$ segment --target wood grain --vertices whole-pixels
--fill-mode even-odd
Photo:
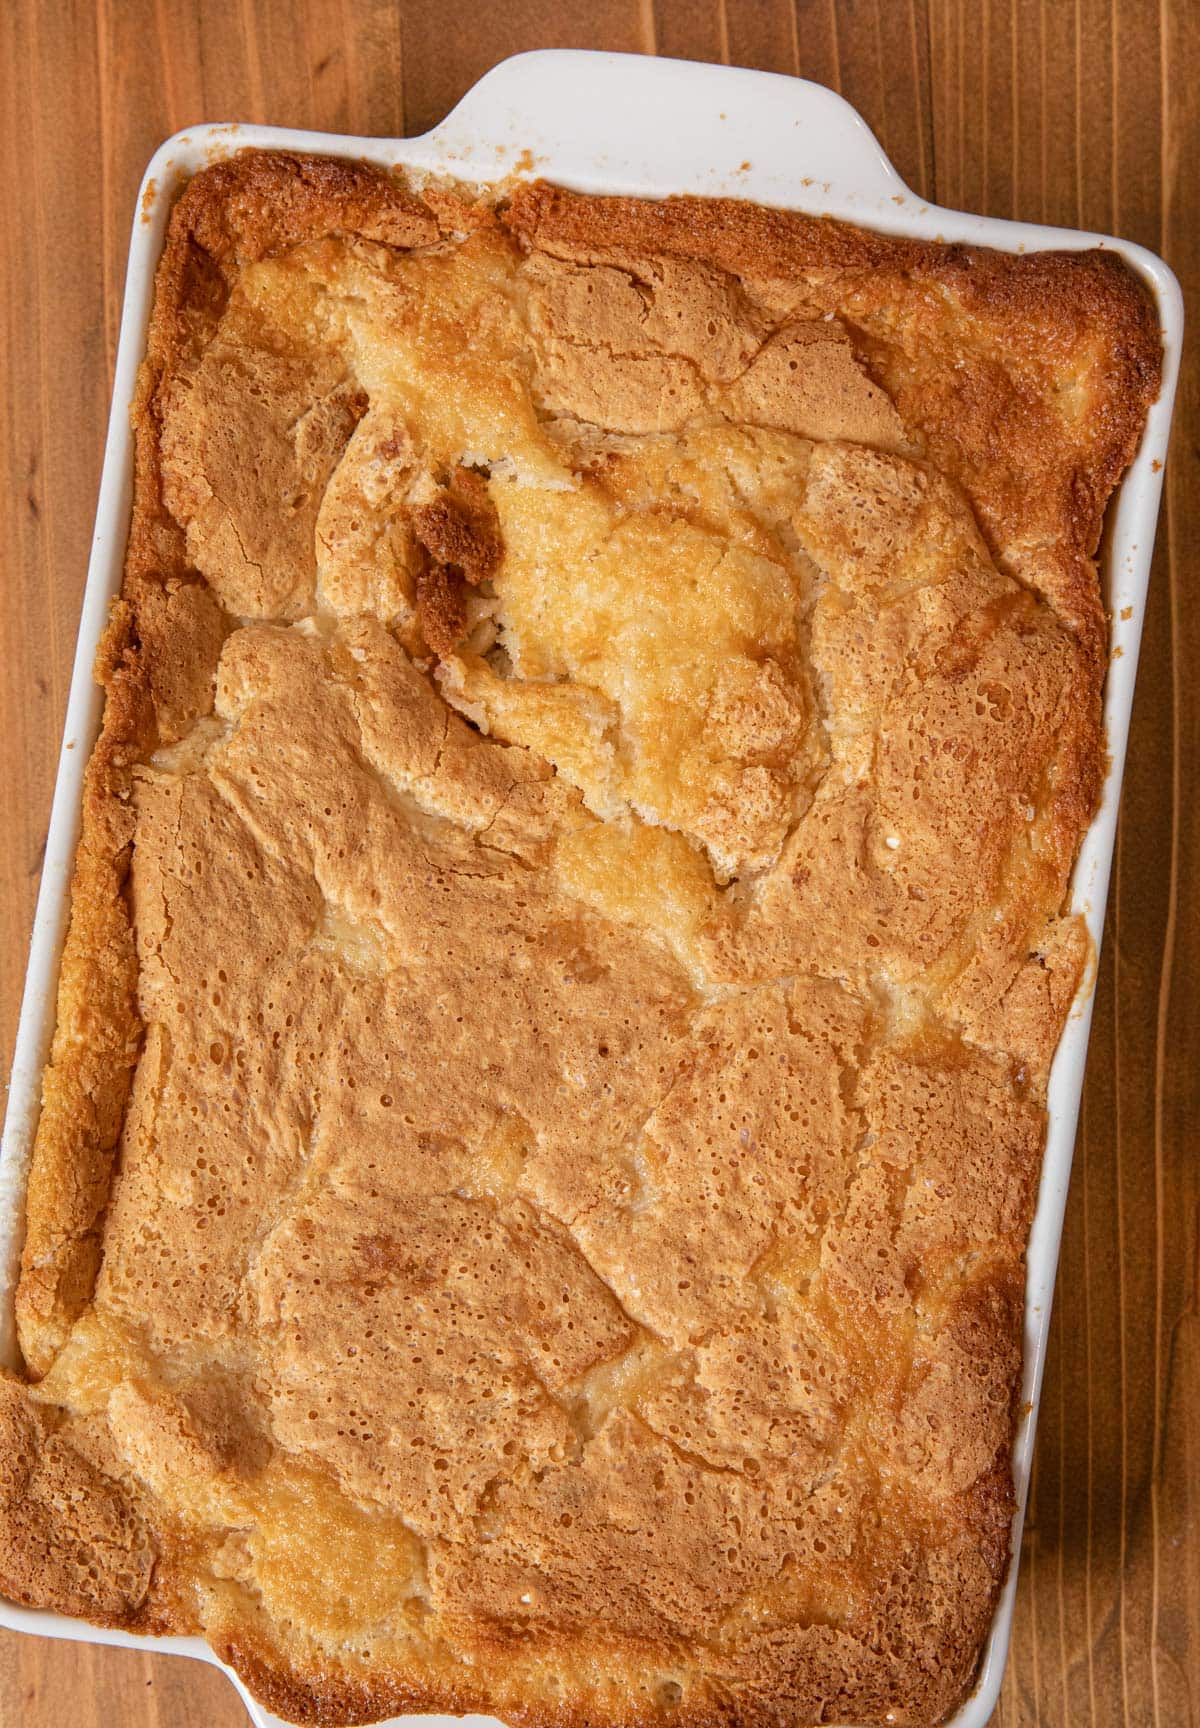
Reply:
[[[8,670],[0,699],[0,784],[10,787],[0,867],[0,1045],[10,1058],[91,530],[129,225],[141,167],[163,135],[199,120],[232,118],[368,133],[416,132],[435,122],[494,60],[528,47],[564,45],[663,53],[801,73],[838,87],[862,110],[907,181],[925,197],[998,215],[1116,230],[1166,254],[1190,294],[1200,290],[1200,7],[1140,0],[793,0],[513,0],[492,9],[461,0],[7,0],[0,12],[0,291],[6,376],[0,418],[0,658]],[[1200,836],[1194,766],[1200,758],[1200,611],[1193,593],[1200,531],[1200,353],[1187,352],[1146,630],[1126,793],[1043,1407],[1012,1654],[997,1725],[1200,1728],[1200,995]],[[231,1728],[245,1717],[230,1686],[213,1670],[177,1659],[0,1635],[0,1725],[11,1728]]]

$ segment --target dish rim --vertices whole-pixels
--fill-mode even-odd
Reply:
[[[148,163],[136,203],[97,512],[0,1145],[0,1364],[17,1363],[13,1306],[26,1174],[39,1110],[41,1077],[55,1021],[58,970],[69,911],[71,870],[80,827],[83,776],[99,726],[104,697],[91,678],[96,646],[121,580],[132,497],[133,445],[128,416],[147,331],[167,216],[181,182],[216,158],[250,148],[273,148],[349,157],[479,184],[544,177],[578,191],[660,197],[675,193],[733,197],[840,218],[890,233],[1019,251],[1101,248],[1116,252],[1150,288],[1159,311],[1164,347],[1163,382],[1137,453],[1109,506],[1099,565],[1112,632],[1102,708],[1109,758],[1101,805],[1084,838],[1072,880],[1071,905],[1086,919],[1095,957],[1071,1010],[1052,1064],[1041,1180],[1027,1253],[1022,1411],[1013,1440],[1015,1507],[1009,1568],[983,1650],[975,1688],[944,1728],[985,1728],[999,1694],[1009,1643],[1054,1285],[1080,1100],[1141,634],[1182,337],[1180,286],[1166,264],[1148,249],[1112,236],[975,215],[924,202],[905,185],[861,116],[837,93],[805,79],[703,63],[581,50],[540,50],[501,61],[473,86],[439,126],[412,139],[375,138],[233,123],[190,127],[164,141]],[[136,1635],[0,1600],[0,1626],[35,1634],[183,1654],[212,1662],[229,1675],[259,1728],[277,1723],[201,1637]],[[393,1722],[491,1723],[494,1718],[403,1717]]]

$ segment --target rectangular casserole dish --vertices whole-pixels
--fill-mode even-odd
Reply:
[[[551,53],[522,56],[494,69],[436,132],[411,142],[344,138],[264,128],[209,127],[183,134],[165,144],[148,168],[135,226],[99,510],[14,1066],[0,1173],[3,1195],[0,1313],[7,1361],[15,1360],[11,1297],[21,1237],[21,1198],[54,1013],[54,992],[78,828],[82,777],[98,724],[102,698],[91,677],[97,641],[120,581],[131,490],[132,453],[127,414],[146,335],[155,269],[175,183],[220,155],[252,146],[316,151],[483,183],[514,173],[545,178],[579,191],[658,196],[681,192],[738,197],[835,216],[892,233],[1017,250],[1111,247],[1148,284],[1159,308],[1165,347],[1163,385],[1139,453],[1111,507],[1101,571],[1112,628],[1113,653],[1103,706],[1111,764],[1102,804],[1085,841],[1075,874],[1073,902],[1099,947],[1153,532],[1182,329],[1179,290],[1166,266],[1139,248],[1089,235],[987,220],[924,206],[901,184],[860,118],[830,91],[795,80],[722,68],[606,55]],[[1085,985],[1060,1045],[1050,1084],[1048,1130],[1040,1197],[1029,1248],[1025,1336],[1025,1418],[1018,1431],[1014,1463],[1018,1508],[1012,1543],[1018,1545],[1090,1012],[1090,989]],[[998,1694],[1012,1613],[1015,1566],[1000,1600],[975,1693],[954,1719],[961,1728],[986,1722]],[[118,1643],[155,1643],[0,1603],[0,1621],[16,1629]],[[198,1639],[168,1639],[157,1646],[216,1660]],[[247,1698],[255,1721],[273,1719]]]

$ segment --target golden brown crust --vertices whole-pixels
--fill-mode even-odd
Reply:
[[[404,249],[434,242],[439,236],[439,226],[426,201],[409,191],[400,179],[375,166],[329,157],[250,151],[214,165],[191,181],[173,215],[170,247],[179,248],[185,234],[210,259],[221,265],[237,260],[252,260],[290,247],[315,234],[345,232]]]
[[[502,558],[503,546],[497,518],[481,476],[460,465],[443,485],[434,485],[431,496],[411,504],[407,513],[416,539],[429,555],[416,575],[416,605],[420,629],[430,647],[445,658],[453,653],[465,635],[467,619],[464,584],[476,587],[493,576]]]
[[[30,1402],[19,1384],[7,1375],[0,1377],[0,1587],[11,1600],[39,1607],[49,1601],[63,1612],[108,1625],[131,1626],[137,1622],[149,1585],[155,1550],[146,1523],[117,1484],[86,1460],[59,1429],[59,1413]]]
[[[1092,567],[1107,499],[1133,454],[1160,382],[1161,352],[1157,315],[1149,293],[1115,256],[1099,251],[1019,254],[893,237],[826,219],[729,200],[600,198],[540,183],[515,191],[507,219],[526,242],[559,257],[624,260],[658,254],[703,260],[746,280],[763,282],[820,316],[833,308],[859,331],[869,360],[907,425],[925,436],[929,457],[965,489],[992,544],[1088,635],[1092,650],[1103,654],[1103,613]]]
[[[91,1294],[101,1254],[100,1228],[140,1037],[136,1001],[137,964],[125,893],[134,823],[129,801],[132,768],[148,743],[150,702],[134,638],[131,608],[118,602],[100,648],[97,671],[107,690],[104,724],[85,776],[83,829],[72,880],[72,916],[61,967],[55,1037],[43,1084],[42,1108],[26,1199],[26,1232],[15,1304],[25,1362],[37,1373],[47,1368]]]
[[[502,542],[495,512],[481,476],[470,469],[459,467],[432,499],[412,505],[410,514],[417,537],[433,557],[444,564],[457,567],[467,582],[474,586],[494,576],[502,556]]]
[[[246,152],[195,177],[173,212],[135,411],[137,484],[124,587],[97,668],[108,702],[87,788],[56,1034],[33,1165],[17,1318],[35,1392],[3,1383],[0,1584],[14,1596],[134,1628],[202,1631],[274,1710],[328,1724],[425,1709],[494,1711],[532,1726],[940,1720],[967,1691],[1008,1560],[1025,1243],[1036,1195],[1048,1064],[1086,956],[1086,933],[1063,912],[1068,874],[1100,788],[1105,624],[1092,562],[1106,499],[1136,443],[1160,363],[1150,303],[1119,263],[1094,253],[1023,258],[909,242],[729,201],[590,199],[539,185],[476,205],[349,162]]]

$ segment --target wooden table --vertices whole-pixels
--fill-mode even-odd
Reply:
[[[926,198],[991,214],[1117,231],[1165,254],[1190,290],[1200,289],[1200,5],[1131,0],[625,0],[231,0],[5,0],[0,27],[0,278],[7,371],[0,414],[0,664],[0,784],[11,789],[0,866],[0,1041],[10,1057],[92,524],[133,200],[144,162],[164,135],[200,120],[240,119],[360,133],[424,131],[499,57],[536,46],[581,46],[712,59],[806,75],[838,88],[863,112],[906,180]],[[1180,1728],[1200,1722],[1200,993],[1200,836],[1194,778],[1200,732],[1200,595],[1195,588],[1200,514],[1200,355],[1193,342],[1184,372],[1148,617],[1125,800],[1026,1534],[1013,1651],[997,1723]],[[233,1728],[245,1715],[220,1674],[177,1659],[0,1635],[0,1725],[11,1728]]]

